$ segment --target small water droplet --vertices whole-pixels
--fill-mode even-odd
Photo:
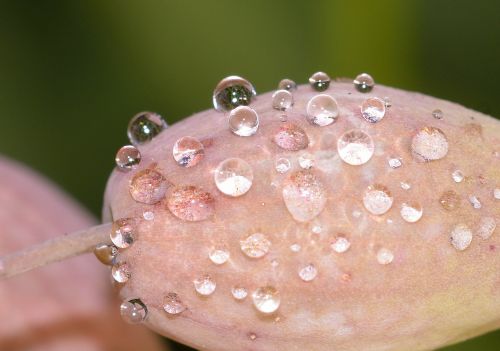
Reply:
[[[249,257],[254,258],[261,258],[269,252],[272,243],[268,240],[267,236],[261,233],[256,233],[251,235],[245,239],[240,241],[240,246],[243,253]]]
[[[207,219],[213,215],[215,210],[214,207],[214,200],[210,193],[206,192],[199,188],[194,186],[178,186],[173,189],[167,200],[167,206],[171,213],[181,220],[192,221],[201,221]]]
[[[247,289],[243,287],[237,286],[236,286],[231,289],[232,296],[237,300],[242,300],[246,298],[248,294]]]
[[[318,126],[327,126],[335,122],[339,115],[339,111],[337,102],[334,98],[329,95],[324,94],[320,94],[311,98],[308,103],[306,108],[307,118],[309,122]]]
[[[287,90],[281,89],[282,90],[277,90],[272,96],[272,105],[274,109],[281,111],[285,111],[291,107],[292,105],[293,107],[294,101],[293,96],[291,92]]]
[[[308,147],[309,141],[308,137],[304,130],[300,127],[295,124],[288,122],[283,122],[280,126],[276,133],[275,133],[273,137],[273,141],[281,148],[290,151],[296,151],[304,149]]]
[[[375,149],[373,139],[366,133],[360,130],[352,130],[345,133],[338,139],[337,146],[337,150],[341,159],[348,164],[357,166],[358,165],[362,165],[368,162],[372,158]]]
[[[413,138],[411,147],[414,157],[421,161],[429,161],[438,160],[444,158],[448,152],[448,142],[444,132],[437,128],[431,127],[425,127],[417,132],[417,133]]]
[[[148,221],[150,221],[154,220],[155,217],[154,212],[150,211],[144,211],[143,214],[143,218]]]
[[[384,100],[383,98],[385,105],[386,109],[388,109],[392,107],[392,100],[388,97],[384,97]]]
[[[381,121],[385,116],[386,110],[386,106],[384,101],[376,97],[372,97],[374,98],[369,98],[364,101],[361,106],[361,113],[365,120],[371,123],[376,123]]]
[[[491,237],[497,226],[496,221],[493,217],[482,217],[480,220],[478,227],[477,234],[480,237],[485,240],[489,239]]]
[[[495,188],[493,191],[493,195],[495,199],[500,200],[500,188]]]
[[[327,90],[330,84],[331,80],[329,76],[326,73],[322,72],[316,72],[309,78],[309,82],[312,88],[317,91],[323,91]]]
[[[457,250],[462,251],[469,247],[471,243],[473,235],[472,232],[467,225],[463,224],[457,224],[451,232],[450,237],[451,243]]]
[[[370,185],[365,192],[363,199],[363,203],[366,209],[371,213],[375,215],[380,215],[384,214],[390,210],[392,206],[393,202],[393,198],[389,190],[385,186],[378,184]]]
[[[181,313],[187,309],[180,298],[177,293],[170,292],[164,297],[163,302],[163,310],[169,314],[176,315]]]
[[[124,283],[128,281],[131,275],[131,273],[128,264],[124,262],[121,263],[113,265],[112,270],[112,276],[115,281],[119,283]]]
[[[286,158],[278,158],[275,163],[275,168],[277,172],[283,174],[289,171],[291,167],[291,165],[290,161]]]
[[[297,84],[293,80],[286,78],[284,79],[283,79],[279,82],[278,89],[282,89],[290,91],[294,91],[297,90]]]
[[[209,255],[210,260],[215,264],[219,265],[223,264],[228,261],[230,257],[230,253],[229,252],[225,246],[216,246],[218,247],[213,247],[210,252]]]
[[[480,209],[482,208],[482,204],[478,198],[474,195],[470,195],[469,197],[469,201],[471,205],[472,205],[474,209]]]
[[[210,276],[206,275],[195,279],[193,282],[195,289],[200,295],[206,296],[210,295],[215,291],[216,287],[216,283]]]
[[[326,204],[327,199],[325,187],[314,174],[308,171],[299,171],[290,175],[288,179],[286,180],[282,190],[283,199],[288,210],[295,220],[302,222],[306,222],[313,219],[322,212]]]
[[[432,116],[435,118],[439,120],[441,120],[442,119],[444,115],[442,111],[443,110],[437,109],[435,109],[434,111],[433,109]]]
[[[129,123],[127,132],[130,142],[134,145],[139,145],[144,144],[150,141],[161,132],[169,126],[167,124],[160,115],[152,112],[141,112],[134,116]]]
[[[405,221],[410,223],[414,223],[420,220],[423,214],[423,210],[421,205],[419,203],[415,202],[409,202],[407,203],[402,203],[400,211],[401,216]]]
[[[97,244],[94,250],[94,254],[99,261],[105,265],[111,266],[115,264],[115,260],[118,253],[118,251],[116,247],[112,245],[104,244]]]
[[[386,265],[392,263],[394,258],[394,255],[392,251],[386,248],[382,248],[378,250],[377,255],[377,260],[379,264]]]
[[[320,234],[322,232],[322,228],[321,225],[313,225],[313,227],[311,229],[312,232],[316,234]]]
[[[129,188],[130,194],[135,201],[146,204],[155,204],[163,199],[167,190],[171,185],[171,183],[167,181],[163,175],[157,171],[152,169],[144,169],[144,170],[137,172],[131,181]]]
[[[258,311],[268,314],[275,312],[279,308],[281,300],[279,291],[275,287],[271,286],[264,286],[266,287],[261,287],[254,291],[252,295],[253,302]]]
[[[242,105],[249,105],[251,101],[252,97],[256,95],[255,87],[247,80],[238,76],[229,76],[219,82],[213,92],[213,104],[215,109],[219,111],[228,111]]]
[[[294,245],[293,243],[290,247],[290,250],[293,252],[300,252],[301,248],[301,245],[300,245],[296,243]]]
[[[272,261],[271,259],[271,265],[273,268],[277,268],[279,265],[279,261],[277,259],[273,259]]]
[[[139,164],[141,159],[141,155],[138,149],[134,146],[130,145],[126,145],[119,149],[117,153],[115,158],[116,164],[119,170],[124,171],[128,171],[133,169]]]
[[[254,135],[257,131],[259,126],[259,117],[256,111],[251,108],[247,106],[240,106],[230,111],[228,119],[229,129],[236,135],[245,137]]]
[[[373,88],[375,84],[375,83],[374,79],[370,75],[366,73],[361,73],[363,74],[359,74],[354,80],[353,83],[356,89],[357,90],[362,93],[366,93],[370,92]]]
[[[307,282],[311,281],[315,279],[317,275],[317,270],[313,264],[309,264],[299,270],[298,272],[299,276],[303,281]]]
[[[128,248],[134,241],[135,234],[136,228],[136,221],[132,218],[123,218],[117,220],[113,222],[110,238],[112,242],[116,247],[121,248]]]
[[[402,162],[401,159],[397,158],[392,158],[388,160],[389,165],[392,169],[396,169],[401,167],[402,166]]]
[[[411,185],[409,183],[405,182],[400,182],[400,185],[403,190],[407,190],[411,189]]]
[[[336,252],[339,253],[343,253],[347,251],[350,248],[351,244],[349,240],[345,237],[344,236],[340,236],[335,239],[335,241],[331,244],[331,248]]]
[[[251,166],[245,161],[239,158],[230,158],[221,162],[217,167],[214,174],[215,183],[218,189],[224,194],[235,197],[242,196],[250,190],[253,182],[253,172]]]
[[[464,176],[463,172],[459,170],[456,170],[452,172],[452,178],[456,183],[460,183],[464,180]]]
[[[460,205],[461,200],[459,195],[454,191],[450,190],[443,193],[440,198],[439,201],[441,205],[444,209],[448,211],[452,211],[458,208]]]
[[[204,147],[201,142],[197,139],[189,136],[185,136],[177,140],[174,145],[172,151],[173,156],[178,165],[188,168],[196,165],[203,159],[204,155]]]
[[[309,169],[313,167],[314,165],[314,157],[312,154],[308,153],[305,153],[301,155],[298,160],[300,167],[304,169]]]
[[[250,339],[251,340],[253,341],[257,339],[257,335],[254,333],[249,333],[248,336]]]
[[[134,299],[125,301],[121,304],[120,308],[120,312],[122,319],[126,322],[130,324],[137,324],[142,322],[146,319],[148,311],[146,305],[139,299]]]

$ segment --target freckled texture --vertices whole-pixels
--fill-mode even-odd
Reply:
[[[147,208],[155,213],[154,221],[141,221],[137,242],[119,254],[131,266],[131,278],[121,289],[121,295],[137,294],[150,308],[149,327],[201,350],[233,351],[330,350],[429,350],[500,327],[500,255],[489,247],[500,247],[498,230],[485,240],[475,235],[467,249],[459,251],[451,244],[450,233],[460,223],[476,229],[482,217],[500,218],[500,202],[492,196],[500,181],[500,122],[450,102],[377,85],[368,95],[357,92],[352,83],[332,82],[330,88],[321,93],[331,95],[338,103],[339,114],[335,123],[322,127],[308,123],[306,115],[307,102],[317,93],[307,84],[293,92],[295,104],[286,112],[287,122],[281,122],[283,112],[272,109],[272,92],[256,96],[249,105],[259,113],[260,123],[257,133],[250,137],[238,137],[229,130],[226,114],[212,110],[199,113],[169,128],[149,144],[141,147],[141,170],[154,162],[174,185],[190,185],[202,187],[214,197],[214,216],[204,221],[190,223],[172,216],[162,203]],[[297,217],[284,203],[282,191],[290,176],[299,171],[312,173],[320,180],[325,192],[325,208],[313,217]],[[239,157],[253,168],[253,185],[247,193],[237,198],[229,197],[218,191],[213,179],[213,172],[218,163],[230,157]],[[127,186],[133,173],[114,172],[107,187],[106,204],[116,217],[141,216],[145,208],[130,197]],[[337,141],[345,132],[354,129],[361,130],[374,140],[374,154],[365,164],[354,166],[341,161],[337,151]],[[168,154],[176,140],[185,135],[196,137],[205,145],[205,158],[192,169],[181,168]],[[250,295],[260,287],[271,286],[279,290],[280,304],[276,312],[265,316],[254,307],[250,297],[238,302],[230,294],[234,286],[245,287]],[[385,214],[373,215],[363,206],[363,193],[372,184],[381,184],[390,191],[394,204]],[[392,105],[379,123],[366,122],[359,107],[369,96],[389,97]],[[249,258],[240,250],[240,241],[255,233],[264,233],[272,244],[267,254],[259,258]],[[447,153],[440,137],[426,139],[416,154],[412,148],[413,137],[426,128],[436,128],[446,135]],[[193,280],[206,274],[217,282],[217,289],[208,297],[199,296],[192,284]],[[174,317],[165,313],[162,302],[169,293],[177,293],[187,309]],[[417,222],[407,223],[399,213],[403,203],[419,203],[424,213]],[[211,247],[223,244],[230,253],[230,259],[222,265],[213,264],[208,257]],[[350,249],[339,255],[330,246],[341,233],[349,236]],[[312,281],[304,282],[297,272],[312,262],[318,274]],[[300,168],[299,158],[303,153],[300,149],[314,156],[314,166],[306,172]],[[290,160],[291,169],[283,175],[275,170],[275,162],[280,156]],[[377,254],[382,247],[394,254],[390,264],[378,264]],[[302,129],[279,147],[276,142],[287,138],[290,122]],[[481,199],[482,208],[475,209],[467,203],[471,193]],[[457,168],[465,174],[464,182],[455,183],[450,175]],[[395,170],[386,161],[396,154],[403,165]],[[432,111],[439,107],[443,112],[443,119],[433,118]],[[300,245],[301,251],[291,252],[290,245]],[[412,184],[408,190],[401,188],[401,183]],[[422,155],[433,161],[422,163]],[[318,225],[322,231],[311,230]]]

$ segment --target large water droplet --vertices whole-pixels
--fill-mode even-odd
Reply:
[[[394,255],[392,251],[386,248],[382,248],[378,250],[377,255],[377,261],[379,264],[386,265],[392,263],[393,259],[394,259]]]
[[[351,165],[361,165],[367,163],[372,157],[375,149],[373,139],[366,133],[360,130],[352,130],[345,133],[338,139],[337,148],[340,158],[345,162]]]
[[[308,137],[304,130],[300,127],[292,123],[286,122],[281,124],[279,128],[273,137],[273,141],[281,148],[290,151],[296,151],[304,149],[308,147],[309,141]]]
[[[374,98],[369,98],[364,101],[361,106],[361,113],[365,120],[371,123],[376,123],[381,121],[385,117],[386,109],[385,102],[377,97],[372,97]]]
[[[215,264],[219,265],[223,264],[229,260],[230,254],[226,247],[224,246],[217,246],[212,248],[209,254],[209,257],[211,261]]]
[[[230,130],[235,134],[239,136],[250,136],[254,135],[257,131],[259,126],[259,118],[257,112],[251,108],[247,106],[239,106],[231,111],[228,118],[228,122]]]
[[[312,264],[309,264],[305,266],[298,271],[299,276],[303,281],[308,282],[314,280],[316,277],[318,272],[317,271],[316,267]]]
[[[323,91],[327,90],[330,84],[331,80],[329,76],[326,73],[322,72],[316,72],[309,78],[309,82],[312,88],[317,91]]]
[[[137,324],[142,322],[146,319],[148,311],[146,305],[139,299],[134,299],[123,302],[120,307],[120,312],[122,319],[126,322],[130,324]]]
[[[366,73],[361,73],[363,74],[359,74],[354,80],[353,83],[356,89],[357,90],[362,93],[366,93],[370,92],[373,88],[375,84],[374,80],[370,75]]]
[[[249,257],[254,258],[258,258],[262,257],[268,253],[272,243],[268,240],[267,236],[261,233],[256,233],[251,235],[245,239],[240,241],[240,246],[243,253]]]
[[[432,127],[426,127],[417,132],[417,133],[413,138],[411,148],[414,156],[417,160],[424,161],[429,161],[438,160],[444,158],[448,151],[448,142],[446,136],[440,129]]]
[[[401,217],[407,222],[412,223],[416,222],[422,218],[423,212],[422,206],[419,203],[415,202],[410,202],[406,203],[402,203],[400,211]]]
[[[293,80],[285,78],[279,82],[278,89],[283,90],[293,91],[297,90],[297,84]]]
[[[206,296],[210,295],[215,291],[216,287],[216,283],[210,276],[206,275],[205,275],[194,280],[193,283],[196,291],[201,295]]]
[[[457,183],[461,183],[464,179],[464,175],[462,171],[460,170],[454,170],[452,173],[452,177],[453,181]]]
[[[128,264],[124,262],[117,264],[112,267],[112,276],[115,281],[119,283],[124,283],[128,281],[131,275],[131,273]]]
[[[215,210],[214,207],[214,200],[210,194],[211,193],[206,192],[195,186],[178,186],[173,189],[167,200],[167,206],[171,213],[181,220],[192,221],[201,221],[207,219],[213,215]]]
[[[281,90],[277,90],[272,96],[272,105],[274,109],[281,111],[285,111],[291,107],[294,103],[293,96],[290,91],[282,89]]]
[[[202,143],[197,139],[189,136],[185,136],[177,140],[174,145],[172,151],[173,156],[178,165],[188,168],[196,165],[203,159],[204,155],[204,147]]]
[[[264,286],[266,287],[261,287],[254,291],[252,295],[253,302],[258,311],[268,314],[275,312],[279,308],[281,300],[279,291],[275,287],[271,286]]]
[[[462,251],[466,249],[471,244],[472,238],[472,232],[467,225],[463,224],[458,224],[452,230],[450,235],[451,243],[457,250]]]
[[[141,159],[141,155],[138,149],[134,146],[130,145],[126,145],[119,149],[116,155],[115,159],[118,169],[124,171],[128,171],[133,169],[139,164]]]
[[[163,309],[169,314],[175,315],[181,313],[187,309],[180,298],[177,293],[170,292],[164,297],[163,302]]]
[[[136,230],[136,221],[132,218],[123,218],[117,220],[113,222],[112,228],[110,236],[112,242],[116,247],[121,248],[126,248],[130,246],[134,241],[135,234]]]
[[[282,174],[287,172],[290,170],[291,166],[291,165],[290,161],[286,158],[278,158],[275,163],[275,168],[277,172]]]
[[[253,172],[251,166],[245,161],[239,158],[229,158],[220,163],[215,170],[214,177],[215,183],[218,189],[223,193],[230,196],[237,197],[243,195],[249,191],[253,182]]]
[[[349,240],[346,237],[342,236],[338,236],[331,245],[331,247],[335,252],[339,253],[343,253],[347,251],[350,248],[351,244]]]
[[[160,115],[152,112],[141,112],[133,117],[129,123],[127,132],[129,140],[134,145],[138,145],[146,143],[150,141],[162,131],[167,128],[167,124]]]
[[[306,171],[299,171],[290,175],[290,177],[286,180],[282,190],[283,199],[288,210],[294,219],[301,222],[306,222],[313,219],[321,213],[325,206],[327,200],[326,191],[323,185],[317,177],[313,173]]]
[[[249,105],[251,101],[252,97],[256,95],[255,87],[247,80],[238,76],[229,76],[219,82],[213,92],[213,104],[215,109],[219,111],[230,110],[242,105]]]
[[[331,124],[335,122],[339,114],[338,105],[336,100],[332,97],[328,95],[324,94],[320,94],[315,96],[310,99],[307,105],[306,110],[308,120],[313,124],[320,126],[326,126]]]
[[[246,298],[248,294],[247,289],[243,287],[236,286],[231,289],[232,296],[237,300],[242,300]]]
[[[392,206],[393,202],[393,198],[389,190],[384,186],[379,184],[375,184],[368,187],[364,194],[363,201],[364,207],[371,213],[375,215],[380,215],[384,214],[390,210]]]
[[[493,217],[482,217],[479,222],[477,233],[478,236],[485,240],[490,238],[495,230],[497,226],[496,221]]]
[[[129,188],[130,193],[133,199],[138,202],[148,204],[155,204],[163,199],[167,190],[171,185],[171,183],[167,181],[163,175],[157,171],[152,169],[145,169],[135,174],[131,181]]]
[[[111,266],[115,264],[115,260],[118,253],[118,252],[117,248],[113,245],[103,244],[97,244],[94,250],[94,254],[99,261],[105,265]]]
[[[448,211],[452,211],[458,208],[460,205],[461,200],[459,195],[455,192],[455,191],[451,190],[443,193],[440,198],[439,201],[441,205],[444,209]]]

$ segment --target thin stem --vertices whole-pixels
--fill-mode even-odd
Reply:
[[[0,280],[20,274],[42,266],[93,251],[96,246],[101,243],[109,243],[110,239],[111,223],[104,224],[60,236],[41,243],[17,252],[10,254],[0,258]]]

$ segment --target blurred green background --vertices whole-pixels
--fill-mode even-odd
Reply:
[[[2,1],[0,5],[0,152],[30,165],[58,183],[95,213],[99,215],[106,178],[113,167],[116,150],[127,142],[125,129],[131,116],[142,110],[158,111],[171,123],[195,112],[211,107],[211,93],[216,83],[226,75],[237,74],[250,79],[260,93],[274,89],[281,78],[289,77],[303,84],[314,71],[322,70],[334,77],[352,77],[363,71],[370,72],[379,83],[422,92],[458,102],[494,116],[500,116],[498,99],[500,80],[500,2],[496,1],[296,1],[168,1],[164,0]],[[455,351],[500,349],[500,331],[444,350]]]

